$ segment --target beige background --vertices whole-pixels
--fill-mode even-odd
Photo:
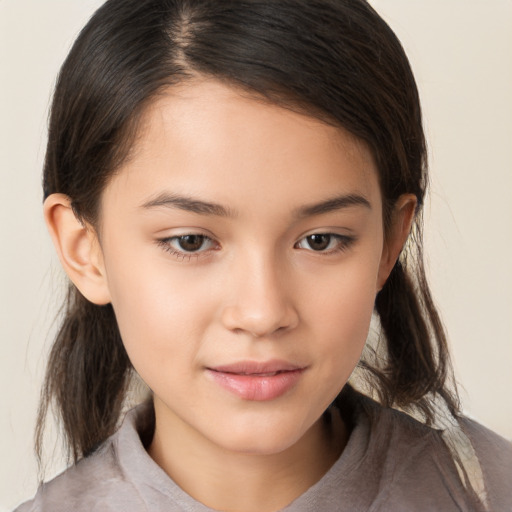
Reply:
[[[423,101],[431,153],[432,189],[427,216],[427,250],[432,286],[450,335],[458,379],[462,385],[466,412],[508,438],[512,438],[512,263],[512,19],[512,0],[372,0],[372,4],[381,12],[402,40],[416,73]],[[0,510],[7,510],[34,493],[36,482],[32,437],[39,387],[63,280],[41,217],[40,169],[44,153],[47,109],[55,75],[74,37],[101,0],[0,0],[0,328]],[[63,465],[58,463],[49,468],[49,475]]]

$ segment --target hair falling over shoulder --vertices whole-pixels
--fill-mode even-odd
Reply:
[[[115,430],[121,411],[125,394],[129,381],[131,367],[118,330],[113,310],[110,305],[96,306],[83,297],[74,286],[69,286],[64,319],[56,338],[49,356],[46,379],[42,392],[36,432],[36,450],[39,455],[42,450],[43,429],[46,417],[52,401],[54,402],[54,409],[62,425],[65,436],[65,443],[73,460],[90,453]]]
[[[418,208],[412,235],[374,305],[382,330],[385,349],[377,364],[370,360],[361,362],[361,367],[383,405],[420,411],[427,423],[435,420],[435,400],[443,400],[452,415],[458,415],[458,400],[451,378],[451,369],[444,330],[430,293],[423,266],[421,212],[427,186],[426,148],[417,88],[406,55],[391,29],[365,0],[173,0],[108,0],[94,15],[79,36],[61,70],[53,99],[44,174],[44,197],[57,192],[68,195],[76,215],[82,221],[96,227],[101,213],[98,207],[104,185],[126,158],[137,133],[137,123],[145,107],[160,91],[199,75],[214,77],[240,87],[268,101],[301,112],[346,129],[369,146],[379,169],[385,219],[389,220],[393,206],[401,194],[415,194]],[[130,362],[124,349],[112,307],[92,305],[70,284],[64,318],[50,354],[37,424],[37,447],[40,455],[46,414],[53,407],[62,423],[71,457],[76,460],[92,453],[117,427],[132,374]]]

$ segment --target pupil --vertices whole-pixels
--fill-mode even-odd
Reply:
[[[308,242],[311,248],[318,251],[325,250],[328,246],[330,242],[330,235],[324,234],[316,234],[308,236]]]
[[[202,235],[187,235],[179,237],[179,245],[183,250],[191,252],[199,250],[203,244],[204,238]]]

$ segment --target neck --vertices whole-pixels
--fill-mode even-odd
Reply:
[[[332,414],[332,422],[325,422],[321,417],[298,442],[281,452],[268,455],[234,452],[222,448],[199,435],[187,425],[174,422],[170,425],[159,420],[158,407],[155,407],[156,420],[154,437],[148,451],[157,464],[186,492],[198,501],[211,508],[228,512],[271,512],[285,507],[321,479],[338,458],[346,443],[347,433],[339,414]]]

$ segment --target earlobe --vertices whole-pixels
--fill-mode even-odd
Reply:
[[[110,296],[104,267],[102,251],[95,231],[92,227],[80,221],[74,214],[69,197],[63,194],[52,194],[44,201],[44,214],[46,223],[61,263],[68,276],[75,285],[88,300],[101,306],[110,302]]]
[[[390,227],[385,240],[379,269],[378,280],[378,292],[382,289],[392,270],[408,238],[416,212],[417,202],[416,196],[412,194],[404,194],[396,201],[393,211]]]

